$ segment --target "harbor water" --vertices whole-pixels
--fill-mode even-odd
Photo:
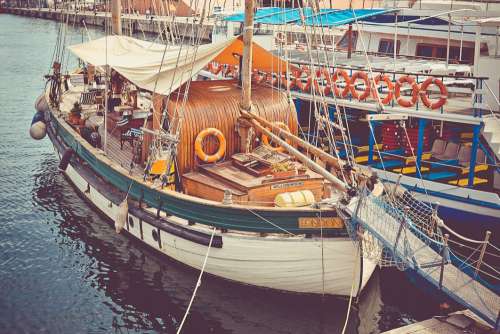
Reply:
[[[198,272],[159,255],[116,233],[111,225],[80,198],[68,181],[57,169],[58,163],[49,139],[37,142],[29,137],[28,130],[34,111],[33,103],[44,87],[43,75],[48,73],[59,30],[58,22],[0,14],[0,306],[0,333],[175,333],[185,312],[198,277]],[[349,301],[344,298],[296,295],[243,286],[204,275],[183,332],[190,333],[341,333]],[[347,329],[347,333],[377,333],[432,316],[439,312],[439,301],[419,290],[407,280],[405,274],[393,269],[385,269],[375,273],[361,297],[353,306]],[[81,42],[83,34],[80,27],[69,27],[68,44]],[[100,32],[89,31],[93,37]]]

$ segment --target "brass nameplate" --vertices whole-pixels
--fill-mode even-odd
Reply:
[[[299,217],[299,228],[304,229],[310,229],[333,228],[343,228],[344,224],[341,218],[337,217],[321,217],[323,218],[315,217]]]
[[[271,185],[271,189],[275,190],[276,189],[283,189],[293,187],[297,187],[305,185],[303,181],[295,181],[297,182],[293,182],[283,183]]]

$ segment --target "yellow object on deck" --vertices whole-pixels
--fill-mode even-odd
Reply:
[[[488,165],[484,164],[480,164],[475,166],[474,171],[475,172],[487,171],[488,169]],[[464,167],[462,168],[461,169],[461,174],[465,174],[469,173],[470,169],[470,167]]]
[[[368,145],[366,146],[361,146],[357,147],[358,149],[358,151],[356,152],[361,153],[367,152],[369,151],[369,147]],[[379,143],[381,144],[374,145],[374,150],[382,150],[383,146],[383,144]]]
[[[464,187],[468,185],[468,178],[464,178],[462,179],[449,181],[448,183],[453,185],[457,185],[458,182],[458,186]],[[476,185],[488,183],[488,179],[486,179],[474,177],[473,185]]]
[[[156,160],[156,161],[152,163],[149,174],[152,175],[161,175],[166,174],[167,166],[167,160],[163,159],[161,160]],[[170,167],[170,172],[168,176],[168,183],[174,183],[175,181],[175,163],[172,163]]]
[[[416,173],[416,166],[409,166],[411,167],[407,167],[394,169],[391,171],[403,174],[412,174]],[[430,168],[421,166],[420,168],[420,172],[428,172]]]
[[[291,192],[287,192],[279,194],[276,196],[274,201],[276,206],[281,207],[301,207],[310,205],[315,202],[314,193],[310,190],[300,190],[302,191]]]
[[[460,136],[461,139],[472,139],[473,137],[473,133],[471,132],[467,132],[465,133],[461,133]]]
[[[422,156],[421,160],[429,160],[431,158],[432,154],[431,152],[425,152],[427,153],[423,153]],[[406,159],[406,164],[415,163],[416,157],[410,157]]]
[[[368,162],[368,155],[363,155],[365,156],[359,156],[354,159],[356,163],[364,163]],[[379,160],[378,159],[378,155],[374,154],[373,157],[373,161]]]

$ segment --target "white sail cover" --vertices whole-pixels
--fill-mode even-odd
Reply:
[[[197,46],[168,46],[166,51],[164,45],[125,36],[115,36],[104,37],[84,43],[68,47],[70,51],[85,62],[101,67],[108,65],[137,86],[143,89],[166,95],[178,88],[201,70],[235,40],[230,39],[216,43]]]

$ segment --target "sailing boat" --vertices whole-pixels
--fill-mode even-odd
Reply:
[[[357,182],[370,182],[367,176],[342,169],[344,163],[297,137],[297,117],[295,109],[286,96],[251,84],[252,69],[259,66],[252,58],[253,1],[246,1],[243,49],[238,52],[242,65],[241,88],[236,81],[192,81],[193,77],[217,56],[240,41],[231,39],[209,45],[167,46],[120,35],[118,6],[113,7],[113,35],[70,47],[71,51],[87,65],[71,74],[62,74],[60,62],[55,60],[47,89],[37,102],[31,131],[34,138],[41,138],[47,133],[61,161],[59,167],[82,195],[115,224],[116,229],[169,257],[194,268],[201,268],[205,255],[209,254],[205,271],[218,277],[255,286],[300,293],[343,295],[360,294],[377,264],[360,256],[361,241],[351,241],[345,223],[346,216],[337,212],[337,205],[357,200],[351,186]],[[284,69],[287,64],[278,60],[272,63]]]

